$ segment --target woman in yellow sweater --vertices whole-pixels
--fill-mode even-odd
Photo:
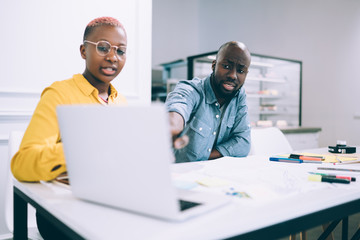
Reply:
[[[127,39],[125,30],[121,23],[115,19],[108,17],[102,17],[92,21],[87,25],[84,35],[83,43],[80,47],[80,53],[86,64],[85,71],[81,74],[75,74],[72,78],[62,81],[55,82],[41,93],[41,98],[35,110],[29,125],[25,133],[18,152],[14,156],[11,163],[11,169],[14,176],[20,181],[38,181],[43,180],[47,181],[55,178],[60,174],[66,171],[66,167],[56,113],[56,106],[63,104],[106,104],[125,103],[126,101],[124,97],[120,95],[110,83],[121,71],[126,61],[126,53]]]
[[[19,150],[14,156],[11,162],[11,169],[14,177],[20,181],[29,181],[33,182],[42,180],[47,181],[52,180],[62,173],[66,172],[66,167],[62,144],[56,114],[56,106],[63,104],[126,104],[126,99],[116,91],[116,90],[110,83],[121,71],[124,66],[126,59],[127,36],[123,25],[116,19],[109,17],[103,17],[92,20],[86,27],[83,38],[83,43],[80,47],[80,53],[86,64],[85,71],[81,74],[76,74],[71,78],[66,80],[55,82],[44,90],[27,129],[22,140]],[[39,222],[39,214],[37,214],[39,229],[44,238],[48,238],[42,230],[49,227],[44,225],[43,220]]]

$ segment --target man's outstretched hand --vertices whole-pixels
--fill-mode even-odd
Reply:
[[[175,112],[170,112],[169,115],[170,126],[170,130],[172,138],[173,147],[176,149],[180,149],[185,147],[189,142],[189,139],[187,135],[184,135],[180,136],[180,135],[184,129],[184,120],[182,116],[179,113]]]

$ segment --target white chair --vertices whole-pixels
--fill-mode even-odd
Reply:
[[[268,156],[278,154],[290,154],[293,150],[293,149],[285,136],[279,128],[273,127],[267,127],[263,128],[251,128],[251,147],[249,155],[266,155]],[[300,231],[300,240],[306,239],[306,231]],[[292,234],[289,238],[291,240],[296,240],[296,234]],[[323,224],[323,230],[327,228],[328,224]],[[332,235],[331,235],[326,239],[332,239]]]
[[[249,155],[271,155],[285,153],[290,154],[293,150],[293,149],[285,136],[279,128],[273,127],[267,127],[263,128],[251,128],[251,147]]]
[[[0,187],[1,192],[6,194],[2,194],[0,198],[0,208],[3,213],[4,214],[0,214],[0,239],[7,239],[12,238],[13,226],[13,177],[10,170],[10,164],[11,160],[14,155],[18,150],[24,133],[21,131],[12,131],[9,136],[8,147],[8,159],[2,162],[0,168],[1,172],[0,174],[1,178]],[[32,206],[28,205],[28,233],[29,239],[37,240],[42,238],[38,231],[36,223],[35,210]]]
[[[9,163],[8,158],[4,158],[6,159],[0,159],[0,239],[7,239],[12,238],[12,234],[7,223],[7,200],[9,185]]]
[[[249,155],[265,155],[269,156],[282,153],[289,154],[293,151],[293,149],[284,135],[279,128],[275,127],[266,127],[262,128],[251,128],[251,147]],[[306,239],[306,233],[301,231],[300,235],[300,239]],[[296,234],[292,234],[290,237],[290,240],[296,239]]]

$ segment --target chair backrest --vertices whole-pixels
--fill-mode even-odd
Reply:
[[[280,129],[275,127],[269,127],[265,128],[251,128],[251,149],[249,155],[271,155],[285,153],[291,153],[293,149],[292,148],[287,139]]]
[[[9,136],[8,147],[8,158],[6,170],[7,170],[7,178],[6,185],[7,185],[5,193],[5,221],[8,230],[12,233],[13,231],[13,182],[14,178],[10,170],[10,163],[12,158],[19,149],[24,133],[23,131],[12,131]],[[28,204],[28,233],[29,239],[42,240],[42,238],[37,228],[36,217],[36,212],[35,208]]]
[[[3,159],[0,163],[1,164],[0,169],[0,192],[2,193],[0,196],[0,236],[4,236],[12,233],[13,228],[12,223],[13,216],[12,209],[12,198],[13,200],[12,192],[13,194],[12,185],[12,175],[10,172],[10,163],[11,159],[18,149],[22,139],[23,132],[19,131],[15,131],[10,133],[8,143],[8,159]]]
[[[5,215],[7,227],[12,233],[13,230],[13,177],[10,170],[10,163],[12,158],[19,149],[23,136],[24,132],[22,131],[13,131],[9,133],[8,150],[8,159],[6,168],[7,174],[6,184],[5,199]]]

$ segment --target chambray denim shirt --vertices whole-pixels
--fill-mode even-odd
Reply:
[[[174,151],[177,163],[195,161],[208,160],[213,146],[224,156],[241,157],[247,156],[250,150],[250,126],[247,107],[245,90],[242,86],[238,92],[225,109],[219,131],[217,141],[216,137],[221,118],[220,104],[218,103],[210,83],[210,76],[203,79],[195,78],[192,80],[186,80],[180,81],[166,99],[166,107],[169,112],[177,112],[184,118],[185,124],[182,134],[188,135],[189,139],[189,143],[186,147]],[[216,145],[213,144],[216,139]]]

